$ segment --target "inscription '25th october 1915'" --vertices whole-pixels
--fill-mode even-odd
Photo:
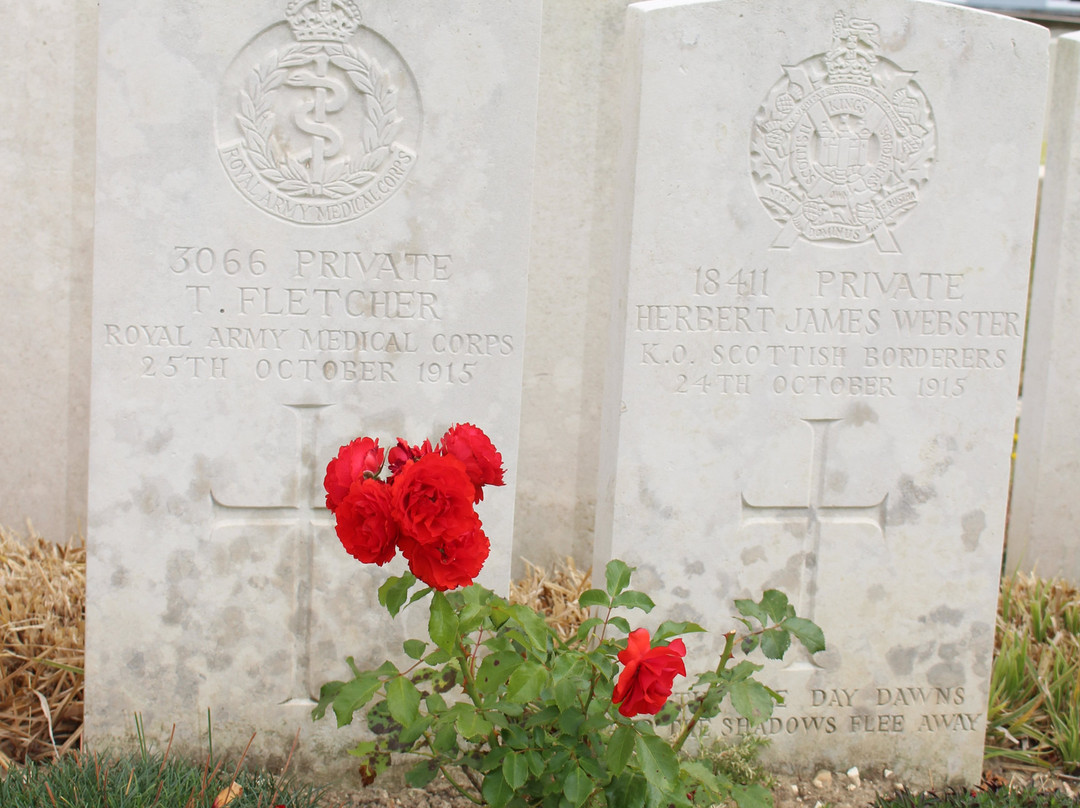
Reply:
[[[243,378],[265,381],[468,384],[481,377],[487,365],[516,351],[514,336],[494,329],[457,328],[451,311],[453,295],[447,293],[457,268],[451,252],[344,251],[297,249],[272,257],[266,249],[177,245],[166,260],[167,273],[180,283],[177,299],[183,309],[172,322],[106,322],[102,336],[107,347],[138,351],[139,374],[144,378],[221,380]]]
[[[966,303],[970,272],[927,272],[815,270],[805,305],[787,306],[772,303],[771,290],[776,281],[767,267],[728,269],[693,267],[687,273],[689,296],[675,302],[640,303],[630,308],[631,328],[639,336],[637,363],[664,371],[667,389],[677,394],[748,395],[760,389],[772,395],[890,397],[912,393],[926,398],[956,398],[964,395],[975,375],[1006,369],[1012,350],[1018,350],[1023,324],[1022,312],[986,309]]]

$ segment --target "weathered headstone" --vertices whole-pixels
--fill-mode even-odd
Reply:
[[[637,585],[653,595],[659,607],[649,619],[692,619],[712,628],[711,640],[690,638],[697,669],[715,664],[734,599],[777,587],[824,629],[829,648],[812,659],[795,652],[770,678],[788,700],[760,730],[772,739],[771,758],[794,768],[888,767],[911,782],[976,780],[980,774],[1044,106],[1048,37],[1042,28],[994,15],[927,1],[719,0],[712,2],[651,2],[630,7],[624,256],[616,274],[624,279],[606,413],[597,564],[614,555],[638,567]],[[750,727],[729,716],[715,727],[726,738]]]
[[[1061,576],[1080,583],[1080,510],[1077,505],[1080,492],[1080,452],[1077,445],[1078,404],[1074,386],[1080,369],[1080,353],[1074,335],[1075,310],[1080,281],[1080,33],[1057,39],[1046,156],[1023,383],[1023,406],[1020,418],[1006,557],[1008,570],[1033,570],[1046,577]]]
[[[86,461],[90,366],[89,333],[94,151],[94,65],[96,53],[96,4],[75,0],[44,0],[34,4],[16,4],[5,9],[5,24],[0,35],[0,80],[5,88],[0,98],[0,183],[5,190],[0,253],[3,281],[0,285],[0,380],[0,522],[21,532],[28,517],[41,535],[60,542],[86,527]]]
[[[312,729],[308,713],[320,682],[345,675],[344,656],[372,665],[399,652],[404,622],[390,623],[376,601],[376,585],[403,563],[380,569],[353,562],[336,541],[321,489],[325,466],[340,445],[358,435],[435,441],[452,422],[476,422],[491,436],[510,470],[507,488],[491,494],[479,510],[493,547],[482,580],[504,587],[509,568],[520,388],[539,32],[539,3],[502,0],[390,2],[386,0],[261,0],[231,4],[109,1],[102,6],[94,309],[88,637],[87,731],[95,742],[127,734],[135,710],[155,733],[178,721],[185,732],[211,708],[215,743],[240,744],[255,730],[257,753],[284,753],[297,726],[303,728],[308,762],[347,765],[327,750],[344,748],[330,720]]]

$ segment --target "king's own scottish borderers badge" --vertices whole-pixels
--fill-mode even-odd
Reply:
[[[216,125],[220,159],[230,179],[248,200],[273,215],[301,224],[331,224],[355,219],[378,207],[401,188],[416,161],[420,130],[421,105],[412,75],[396,50],[377,33],[361,26],[361,11],[354,0],[289,0],[285,10],[285,20],[263,31],[242,50],[227,72],[218,100]]]
[[[757,194],[770,214],[782,227],[772,247],[789,248],[798,238],[834,245],[857,244],[873,239],[881,252],[900,251],[891,229],[916,205],[934,159],[936,141],[933,114],[926,98],[911,73],[880,56],[879,26],[869,21],[848,18],[840,11],[834,18],[832,46],[829,51],[784,68],[785,76],[773,86],[754,120],[751,144],[751,168]]]

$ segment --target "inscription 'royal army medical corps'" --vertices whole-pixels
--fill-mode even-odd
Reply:
[[[751,140],[751,170],[757,194],[770,214],[782,227],[772,246],[789,249],[799,238],[835,245],[858,244],[873,239],[881,253],[901,251],[891,231],[898,221],[918,203],[920,187],[927,181],[935,152],[935,126],[930,104],[910,73],[879,55],[879,26],[866,20],[848,18],[840,11],[834,18],[831,49],[792,66],[784,66],[785,76],[773,86],[754,119]]]
[[[249,201],[273,215],[301,224],[333,224],[358,218],[386,202],[404,183],[417,158],[421,112],[418,89],[400,55],[378,34],[360,26],[361,10],[353,0],[289,0],[284,21],[266,30],[243,48],[226,73],[216,110],[219,156],[232,182]]]

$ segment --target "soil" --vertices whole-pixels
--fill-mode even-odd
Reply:
[[[891,771],[859,773],[855,768],[847,772],[820,772],[813,778],[777,776],[772,790],[775,808],[866,808],[874,803],[879,796],[886,797],[904,791],[906,787]],[[459,794],[446,781],[433,782],[426,790],[407,789],[391,792],[384,788],[373,786],[360,791],[331,791],[323,802],[325,808],[473,808],[474,804]],[[997,767],[984,773],[981,789],[1023,788],[1031,784],[1041,791],[1054,791],[1062,793],[1080,805],[1080,778],[1053,773]]]

